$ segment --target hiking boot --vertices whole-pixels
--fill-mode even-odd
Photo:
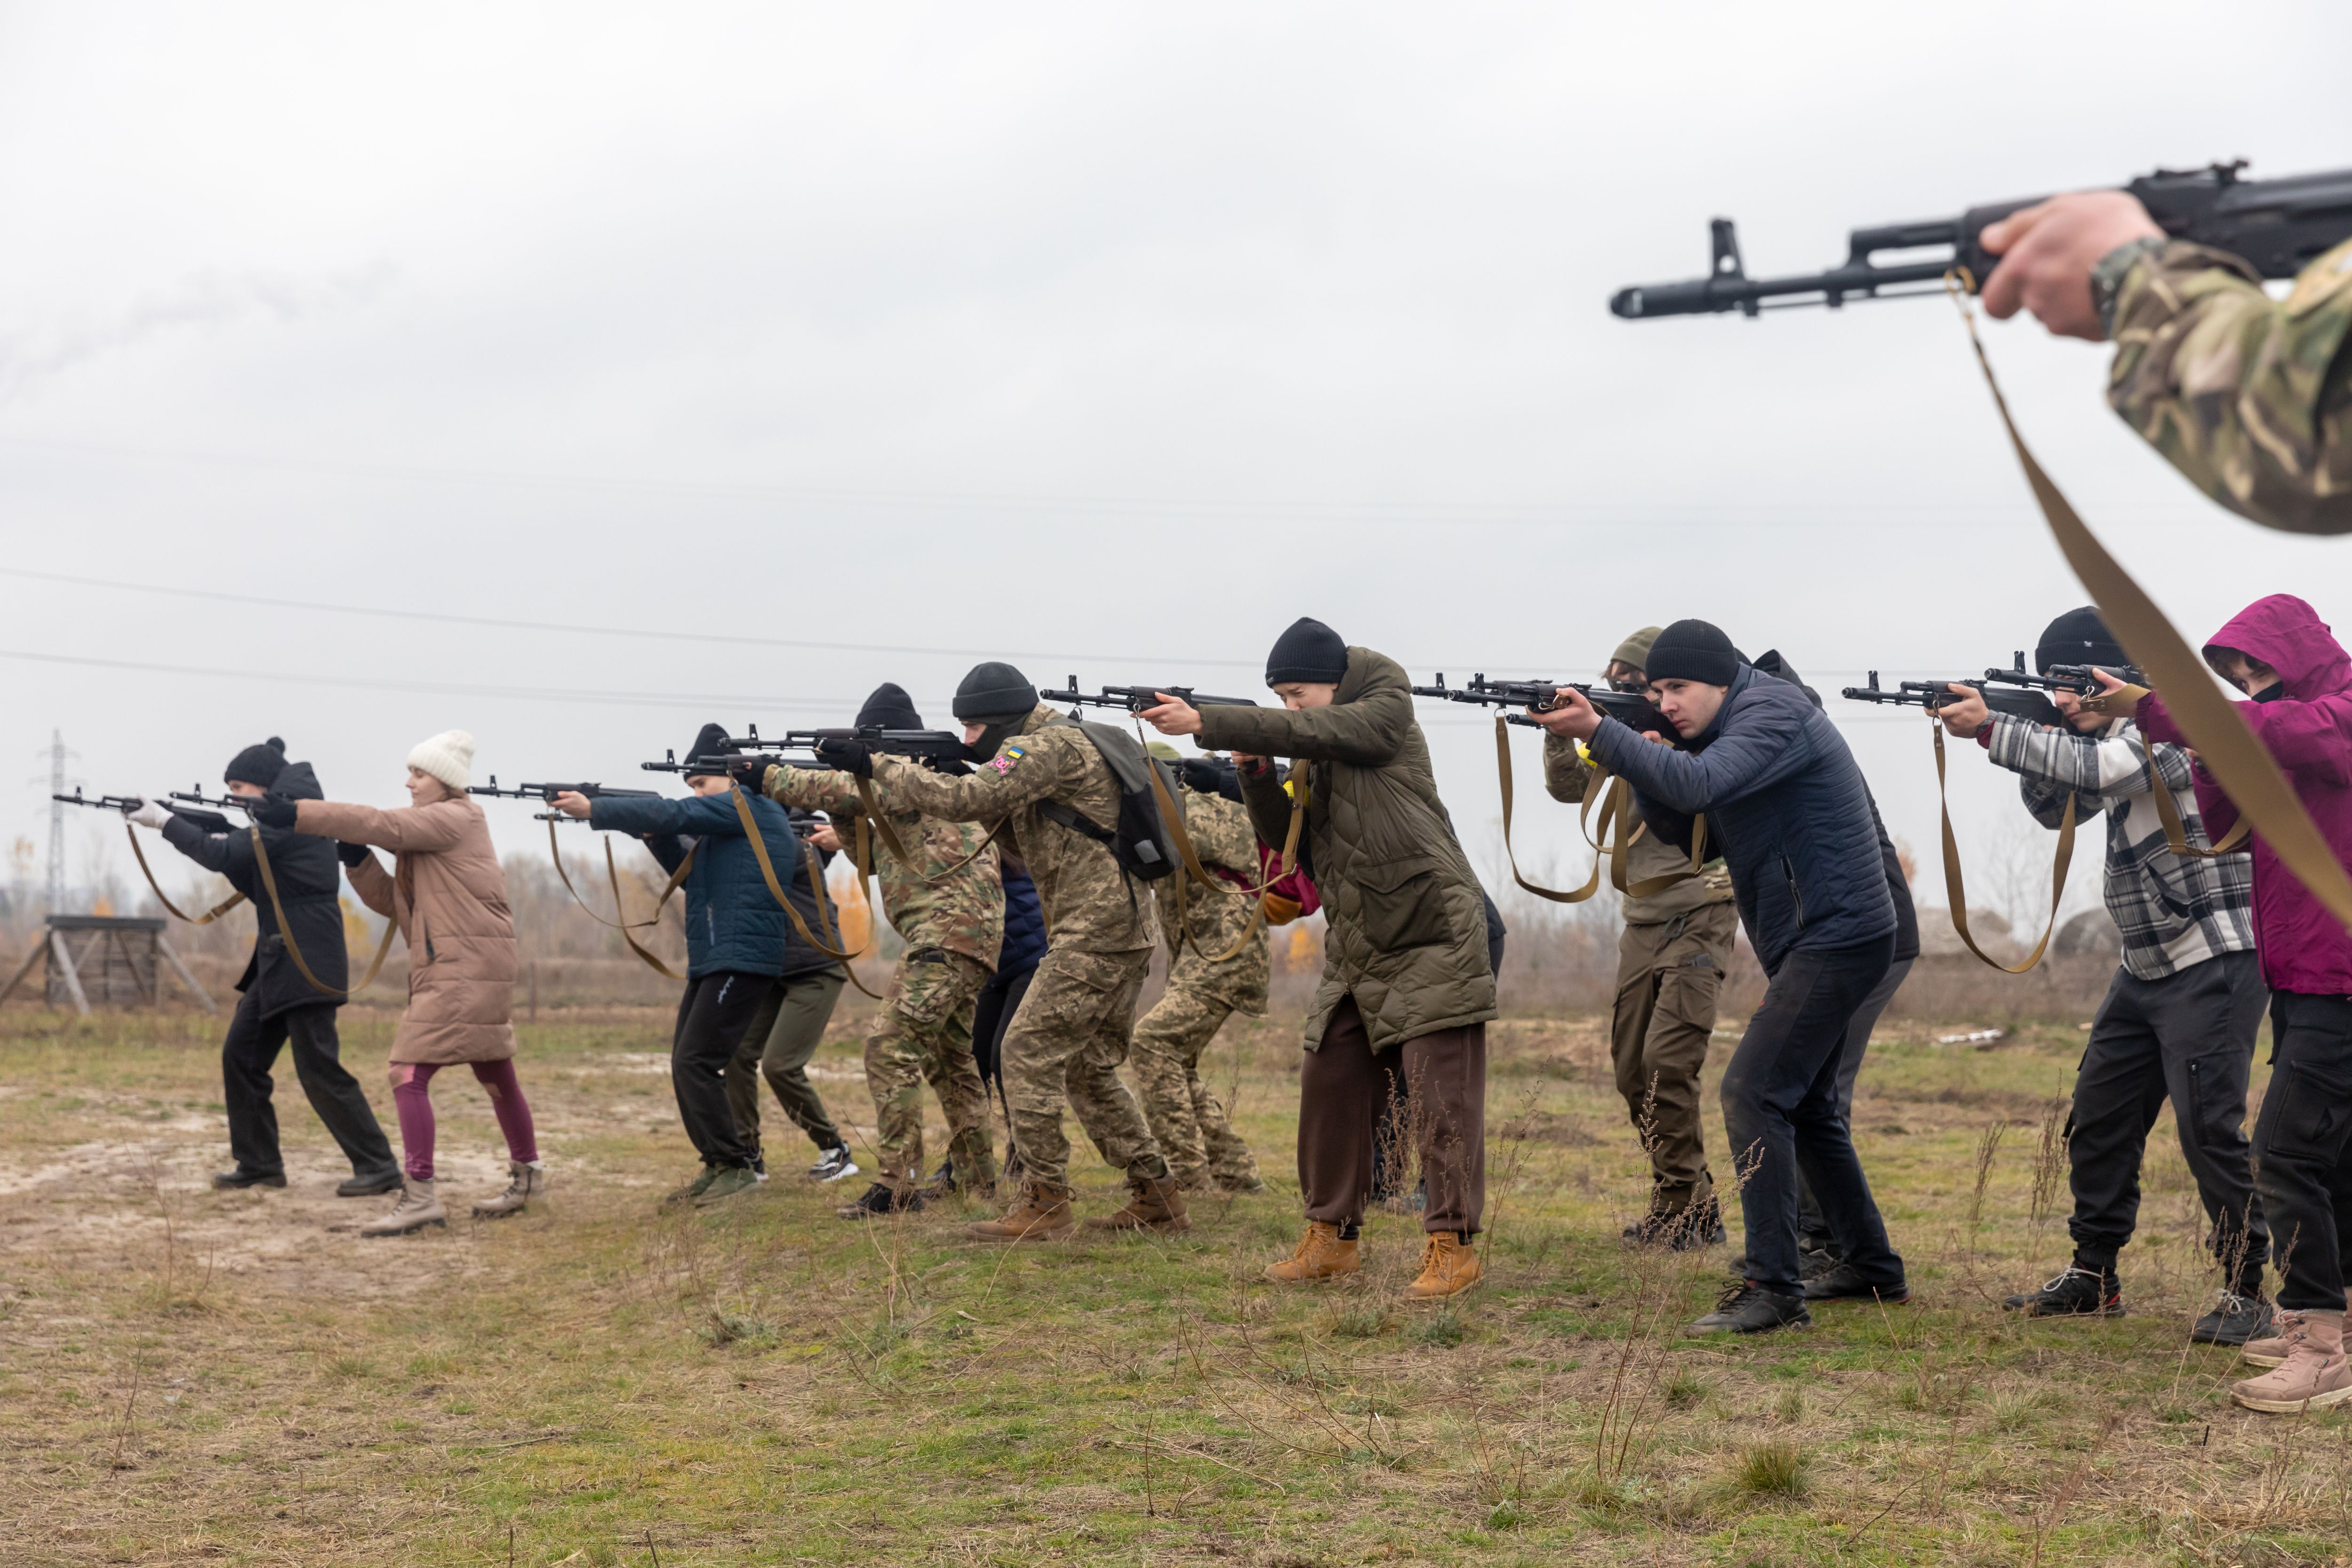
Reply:
[[[2274,1312],[2270,1327],[2272,1331],[2268,1336],[2250,1340],[2242,1346],[2240,1358],[2253,1365],[2265,1368],[2274,1368],[2284,1364],[2287,1357],[2290,1339],[2298,1330],[2300,1314],[2289,1310],[2279,1310]]]
[[[1625,1227],[1620,1235],[1624,1244],[1635,1247],[1664,1247],[1675,1252],[1698,1250],[1727,1241],[1718,1206],[1710,1199],[1671,1210],[1654,1209],[1641,1220]]]
[[[1088,1228],[1103,1230],[1150,1230],[1167,1234],[1190,1230],[1192,1222],[1173,1175],[1156,1178],[1129,1178],[1129,1199],[1124,1206],[1109,1215],[1087,1219],[1085,1224]]]
[[[1875,1285],[1866,1280],[1853,1264],[1840,1261],[1802,1282],[1802,1296],[1806,1302],[1833,1300],[1874,1301],[1887,1306],[1906,1303],[1911,1299],[1907,1281],[1899,1280],[1890,1284]]]
[[[717,1179],[723,1167],[706,1164],[694,1179],[666,1195],[659,1205],[664,1208],[673,1208],[690,1204],[699,1199]]]
[[[1793,1328],[1805,1329],[1813,1325],[1803,1299],[1774,1293],[1740,1279],[1726,1289],[1713,1310],[1688,1324],[1684,1333],[1695,1337],[1717,1333],[1750,1334]]]
[[[265,1186],[283,1189],[288,1184],[283,1173],[267,1173],[250,1172],[239,1168],[228,1172],[216,1173],[211,1177],[211,1186],[216,1190],[241,1190],[257,1186]],[[390,1186],[378,1190],[390,1191]]]
[[[1212,1183],[1213,1190],[1218,1194],[1227,1195],[1252,1195],[1265,1193],[1267,1189],[1264,1179],[1255,1175],[1243,1176],[1217,1177]]]
[[[758,1178],[747,1165],[717,1168],[711,1179],[699,1194],[692,1199],[693,1206],[699,1208],[712,1207],[740,1194],[756,1189]]]
[[[360,1236],[373,1237],[406,1235],[429,1226],[446,1227],[446,1213],[436,1194],[436,1183],[430,1180],[420,1181],[404,1177],[402,1192],[392,1209],[358,1227]]]
[[[1274,1282],[1298,1283],[1358,1272],[1361,1267],[1360,1238],[1341,1238],[1338,1226],[1325,1222],[1310,1222],[1304,1237],[1288,1258],[1267,1267],[1263,1277]]]
[[[2233,1384],[2231,1395],[2237,1405],[2260,1412],[2291,1414],[2326,1408],[2352,1399],[2352,1364],[2348,1364],[2344,1347],[2344,1314],[2339,1312],[2279,1312],[2286,1354],[2282,1363],[2261,1376]]]
[[[806,1173],[808,1179],[820,1184],[833,1183],[858,1173],[859,1168],[852,1159],[849,1149],[845,1143],[824,1151]]]
[[[2058,1317],[2116,1318],[2126,1314],[2118,1278],[2112,1274],[2070,1265],[2062,1274],[2047,1281],[2036,1291],[2011,1295],[2004,1300],[2003,1307],[2032,1318]]]
[[[1483,1275],[1483,1266],[1475,1249],[1455,1232],[1443,1231],[1429,1235],[1419,1275],[1405,1287],[1408,1299],[1431,1300],[1454,1295],[1476,1284]]]
[[[395,1166],[379,1173],[357,1173],[338,1184],[334,1194],[339,1197],[361,1197],[379,1195],[399,1190],[403,1182],[403,1173]],[[215,1185],[223,1185],[222,1178],[215,1177]]]
[[[548,1187],[548,1176],[538,1163],[509,1160],[510,1182],[507,1189],[496,1197],[478,1202],[473,1205],[472,1215],[478,1219],[507,1217],[523,1212],[531,1197],[543,1195]]]
[[[873,1184],[856,1199],[835,1209],[836,1216],[843,1219],[864,1219],[887,1215],[894,1213],[920,1211],[926,1205],[922,1193],[910,1189],[900,1191],[878,1182]]]
[[[1812,1237],[1800,1236],[1798,1248],[1800,1264],[1799,1276],[1801,1282],[1809,1282],[1836,1268],[1840,1260],[1832,1249]]]
[[[1066,1235],[1076,1227],[1071,1210],[1071,1191],[1067,1186],[1025,1182],[1013,1207],[1001,1218],[967,1226],[967,1235],[976,1240],[1007,1243],[1048,1240]]]
[[[2250,1343],[2271,1333],[2273,1317],[2273,1304],[2257,1295],[2242,1295],[2224,1291],[2213,1309],[2200,1318],[2191,1329],[2190,1341],[2196,1343],[2221,1344],[2252,1348]],[[2265,1366],[2277,1366],[2284,1356],[2283,1345],[2276,1359],[2255,1363]]]

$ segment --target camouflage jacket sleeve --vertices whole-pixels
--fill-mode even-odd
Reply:
[[[1580,753],[1574,740],[1557,735],[1548,735],[1544,744],[1543,758],[1546,789],[1552,798],[1562,803],[1576,804],[1584,799],[1595,773],[1591,766]]]
[[[2174,241],[2142,257],[2129,268],[2116,297],[2109,399],[2115,410],[2196,485],[2222,505],[2267,527],[2312,534],[2352,532],[2352,357],[2344,347],[2352,324],[2352,241],[2338,247],[2306,268],[2284,302],[2270,299],[2247,264],[2223,253]]]
[[[781,765],[769,768],[763,776],[763,792],[781,804],[806,810],[830,813],[854,813],[863,809],[851,775],[838,771]]]
[[[900,758],[878,754],[874,761],[874,780],[887,789],[890,809],[908,808],[952,822],[996,823],[1076,783],[1066,765],[1078,760],[1067,748],[1036,744],[1025,734],[1010,739],[995,758],[963,776],[937,773]]]

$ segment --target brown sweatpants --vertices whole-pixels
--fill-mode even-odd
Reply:
[[[1612,1023],[1612,1055],[1616,1087],[1653,1163],[1653,1212],[1673,1214],[1712,1196],[1711,1177],[1704,1152],[1700,1081],[1716,1021],[1719,991],[1738,929],[1737,906],[1726,901],[1700,906],[1664,922],[1626,924],[1621,937],[1621,963]]]
[[[1307,1219],[1343,1226],[1360,1223],[1372,1190],[1374,1134],[1392,1073],[1402,1070],[1409,1089],[1412,1135],[1429,1186],[1423,1225],[1428,1233],[1479,1231],[1485,1196],[1484,1109],[1487,1056],[1483,1023],[1441,1031],[1406,1041],[1395,1050],[1375,1056],[1355,1000],[1348,996],[1333,1010],[1319,1047],[1304,1054],[1297,1163]]]

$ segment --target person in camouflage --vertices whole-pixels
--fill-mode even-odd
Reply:
[[[1117,1070],[1129,1053],[1137,1001],[1157,936],[1152,902],[1134,888],[1100,835],[1118,819],[1119,784],[1087,731],[1038,701],[1038,688],[1010,665],[992,662],[975,667],[960,686],[952,710],[964,724],[969,754],[983,762],[971,776],[950,776],[847,742],[828,743],[819,759],[874,780],[887,790],[894,806],[949,821],[991,823],[1025,861],[1040,900],[1050,946],[1004,1037],[1003,1064],[1015,1149],[1024,1169],[1021,1192],[1003,1218],[971,1227],[974,1238],[1013,1243],[1064,1235],[1074,1226],[1062,1112],[1066,1100],[1105,1160],[1126,1173],[1131,1200],[1115,1214],[1087,1222],[1096,1227],[1182,1230],[1191,1225],[1176,1182],[1148,1124]]]
[[[2167,237],[2135,196],[2109,191],[2075,193],[2032,206],[1984,229],[1983,245],[2003,258],[1984,284],[1984,305],[1997,320],[2028,310],[2054,333],[2116,343],[2108,399],[2118,415],[2212,500],[2255,522],[2284,531],[2330,534],[2352,531],[2352,241],[2337,246],[2305,267],[2284,300],[2272,300],[2251,266],[2222,252]]]
[[[1220,793],[1217,765],[1207,759],[1196,759],[1183,770],[1181,795],[1186,833],[1203,868],[1237,890],[1233,896],[1193,886],[1182,889],[1182,909],[1178,906],[1181,874],[1155,883],[1159,918],[1172,952],[1163,995],[1135,1026],[1131,1058],[1136,1082],[1150,1125],[1178,1182],[1187,1191],[1258,1192],[1264,1189],[1253,1155],[1198,1070],[1203,1051],[1231,1014],[1262,1016],[1266,1010],[1271,947],[1253,890],[1258,883],[1257,837],[1244,805]],[[1174,746],[1155,741],[1150,752],[1171,763],[1181,760]]]
[[[977,994],[995,968],[1004,926],[1004,900],[994,850],[981,829],[905,807],[889,784],[874,783],[877,805],[909,858],[902,860],[884,841],[875,862],[882,910],[908,946],[898,971],[866,1035],[864,1065],[876,1108],[878,1178],[860,1198],[836,1211],[845,1219],[922,1207],[924,1150],[921,1085],[929,1080],[949,1124],[950,1158],[958,1184],[986,1194],[994,1193],[995,1167],[987,1100],[974,1057],[971,1030]],[[866,810],[855,780],[835,770],[766,767],[760,785],[767,795],[789,806],[827,812],[838,824],[851,821]],[[902,687],[886,682],[866,699],[856,725],[920,731],[924,722]]]
[[[1725,1239],[1704,1149],[1700,1080],[1716,1022],[1718,997],[1738,929],[1728,871],[1718,855],[1700,873],[1644,895],[1624,897],[1617,989],[1612,1008],[1611,1049],[1615,1082],[1653,1166],[1653,1188],[1647,1213],[1623,1232],[1629,1242],[1686,1250]],[[1638,884],[1687,871],[1688,856],[1652,834],[1641,833],[1630,806],[1618,829],[1627,876]],[[1556,801],[1583,802],[1597,772],[1572,739],[1552,733],[1544,743],[1547,790]],[[1641,691],[1647,681],[1643,668],[1661,628],[1650,626],[1632,634],[1617,649],[1604,677],[1620,690]]]

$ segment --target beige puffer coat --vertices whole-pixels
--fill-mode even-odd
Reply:
[[[370,909],[397,922],[409,953],[409,1003],[397,1029],[388,1059],[394,1064],[446,1064],[503,1060],[517,1054],[510,1013],[519,952],[503,878],[480,805],[468,795],[420,806],[389,809],[305,799],[298,804],[297,831],[394,850],[396,869],[388,875],[373,856],[349,871],[352,886]]]

